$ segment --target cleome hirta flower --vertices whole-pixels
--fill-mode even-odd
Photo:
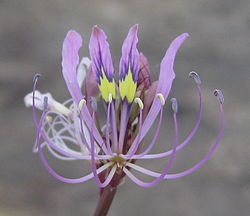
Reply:
[[[199,104],[197,120],[190,133],[181,143],[179,139],[179,132],[177,118],[178,104],[175,98],[171,99],[174,130],[172,145],[170,150],[156,154],[150,153],[153,147],[158,144],[157,139],[159,135],[163,117],[163,109],[171,88],[175,75],[173,67],[176,54],[181,45],[188,37],[187,33],[182,34],[172,41],[161,63],[159,79],[153,83],[150,73],[148,61],[144,55],[138,51],[137,46],[138,39],[137,35],[138,25],[134,25],[130,29],[122,47],[122,52],[119,67],[119,74],[115,74],[108,42],[104,31],[98,27],[94,25],[89,44],[89,51],[90,59],[84,57],[79,64],[78,52],[83,43],[81,37],[75,30],[70,30],[67,34],[63,44],[62,55],[62,73],[69,91],[71,98],[63,103],[60,103],[53,98],[50,93],[43,94],[36,90],[37,81],[40,75],[35,75],[33,91],[24,98],[25,104],[33,107],[33,116],[36,128],[36,139],[33,151],[38,153],[44,166],[52,176],[61,181],[69,183],[80,183],[94,178],[99,187],[103,188],[109,185],[117,186],[125,176],[142,187],[151,187],[166,179],[177,179],[192,173],[200,167],[212,156],[222,137],[224,129],[223,96],[221,90],[215,90],[214,94],[219,102],[221,126],[216,139],[203,159],[189,169],[179,173],[170,172],[177,152],[187,145],[198,130],[202,116],[202,98],[201,81],[197,73],[192,72],[188,75],[194,79],[199,97]],[[86,166],[91,166],[91,172],[82,177],[74,179],[63,177],[53,170],[46,159],[43,151],[45,147],[57,158],[63,160],[86,160]],[[150,160],[150,159],[164,158],[168,159],[164,169],[159,173],[136,165],[136,160]],[[156,129],[150,143],[145,143],[145,137],[156,120]],[[150,182],[141,180],[133,174],[133,170],[155,178]],[[104,105],[106,115],[105,122],[102,126],[99,116],[104,115],[97,111],[99,105]],[[37,108],[42,111],[41,117],[38,118]]]

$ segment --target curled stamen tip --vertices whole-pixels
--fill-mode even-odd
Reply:
[[[86,104],[86,100],[85,99],[81,99],[78,105],[78,109],[80,112],[84,104]]]
[[[159,93],[155,96],[157,96],[159,98],[163,106],[164,106],[165,102],[165,100],[163,94]]]
[[[221,90],[217,89],[214,90],[214,94],[217,98],[218,100],[222,105],[224,102],[224,96]]]
[[[34,82],[42,76],[43,75],[36,73],[38,74],[35,74],[33,78],[33,82]]]
[[[172,104],[172,109],[176,114],[178,111],[178,104],[176,98],[173,98],[170,100]]]
[[[95,98],[93,97],[91,97],[91,105],[94,112],[98,111],[97,110],[97,102]]]
[[[144,105],[142,101],[139,97],[137,97],[133,100],[136,101],[134,102],[138,104],[141,110],[144,108]]]
[[[189,77],[193,78],[198,85],[199,85],[201,84],[201,80],[199,76],[196,72],[193,71],[189,73]]]
[[[48,97],[46,95],[44,98],[44,110],[47,110],[48,106]]]
[[[112,101],[112,94],[110,93],[108,97],[109,103],[113,102]]]

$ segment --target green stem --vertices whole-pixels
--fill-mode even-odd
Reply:
[[[94,213],[93,216],[106,216],[109,210],[112,203],[114,197],[116,193],[117,188],[110,185],[106,186],[108,187],[105,187],[102,193],[99,198],[99,200]]]

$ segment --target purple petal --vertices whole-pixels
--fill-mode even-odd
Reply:
[[[170,91],[175,74],[173,69],[174,61],[177,52],[181,45],[186,39],[189,35],[185,33],[176,38],[171,44],[166,53],[161,63],[160,75],[159,76],[158,86],[156,92],[156,93],[160,93],[163,94],[164,98],[166,99]],[[147,116],[143,124],[142,128],[142,132],[140,140],[142,140],[147,133],[150,128],[155,120],[160,110],[162,105],[159,99],[155,98]]]
[[[74,101],[78,104],[81,99],[83,98],[79,85],[77,81],[76,69],[79,62],[79,58],[78,53],[79,50],[82,45],[82,39],[80,35],[75,31],[74,30],[70,30],[67,34],[63,44],[62,57],[62,72],[69,91]]]
[[[139,65],[139,53],[136,47],[138,40],[137,34],[138,28],[138,24],[137,24],[133,26],[132,26],[129,31],[127,37],[126,37],[122,47],[122,56],[120,60],[120,68],[119,72],[120,80],[124,79],[124,78],[128,72],[129,68],[130,67],[133,77],[134,82],[137,82],[138,77]]]
[[[63,44],[62,56],[62,60],[63,74],[64,78],[70,93],[73,99],[76,104],[79,104],[79,102],[83,97],[77,79],[76,68],[79,62],[78,50],[82,45],[82,41],[81,37],[76,31],[72,30],[70,30],[67,34]],[[82,111],[81,109],[81,114],[88,127],[89,129],[92,123],[92,119],[88,110],[86,106],[83,106]],[[101,136],[96,127],[95,125],[93,131],[95,138],[100,145],[103,145],[103,140]]]
[[[173,68],[174,64],[174,60],[177,52],[181,45],[186,39],[189,35],[186,33],[184,33],[176,38],[171,44],[166,53],[161,63],[160,74],[159,78],[159,82],[157,90],[157,93],[162,93],[165,99],[166,99],[170,91],[172,84],[172,82],[175,77],[174,69]]]
[[[92,34],[90,39],[89,48],[90,55],[92,63],[92,69],[95,74],[96,74],[98,83],[100,83],[100,76],[102,76],[102,70],[103,68],[105,74],[109,80],[110,81],[112,81],[114,76],[114,72],[112,60],[109,48],[109,45],[107,41],[107,37],[104,31],[95,25],[92,30]]]

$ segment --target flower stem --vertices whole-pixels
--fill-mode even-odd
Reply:
[[[106,216],[109,210],[112,203],[114,197],[116,193],[117,188],[110,185],[108,185],[108,186],[104,188],[99,198],[99,200],[94,213],[93,216]]]

